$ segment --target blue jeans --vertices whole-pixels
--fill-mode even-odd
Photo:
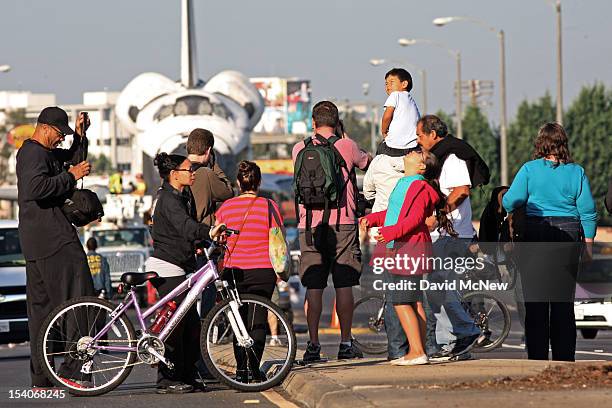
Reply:
[[[389,359],[396,359],[402,357],[408,353],[409,349],[409,344],[394,307],[389,301],[385,305],[384,315],[385,327],[388,340],[388,355]]]
[[[480,333],[473,320],[461,304],[458,292],[453,290],[441,291],[430,290],[426,292],[426,301],[424,305],[427,319],[427,333],[426,344],[427,352],[431,353],[440,349],[436,339],[436,330],[437,318],[435,314],[440,312],[443,305],[444,309],[450,321],[452,334],[458,339],[474,335]],[[433,245],[433,251],[434,257],[449,258],[467,257],[469,254],[468,247],[472,240],[468,238],[456,238],[443,236],[439,238]],[[461,277],[454,270],[436,270],[427,277],[427,281],[441,283],[446,281],[450,282],[456,280]]]

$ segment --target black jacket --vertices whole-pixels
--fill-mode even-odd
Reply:
[[[490,177],[490,171],[487,165],[473,147],[466,142],[451,135],[447,135],[442,140],[432,147],[431,152],[439,159],[441,166],[450,154],[454,154],[460,159],[466,161],[471,180],[472,188],[482,185],[488,184]]]
[[[36,141],[29,139],[24,142],[17,154],[16,172],[17,176],[19,215],[19,233],[21,245],[25,257],[28,261],[46,258],[56,253],[62,246],[71,242],[79,242],[76,230],[69,222],[61,210],[63,203],[76,184],[74,177],[64,169],[64,163],[69,162],[76,165],[84,155],[81,138],[75,135],[73,143],[70,149],[48,149]]]
[[[167,182],[163,182],[162,187],[158,190],[156,203],[153,216],[152,234],[154,250],[152,256],[183,268],[188,274],[195,269],[195,241],[208,238],[209,227],[194,220],[195,211],[190,202],[190,195],[182,193],[174,188]]]
[[[492,191],[489,202],[483,211],[480,220],[478,239],[480,248],[484,253],[491,254],[495,254],[498,247],[497,243],[514,242],[518,242],[522,240],[524,236],[526,218],[525,207],[518,208],[512,214],[512,237],[511,234],[510,221],[507,217],[507,213],[503,207],[499,205],[498,198],[498,194],[503,190],[508,190],[508,186],[498,186]]]

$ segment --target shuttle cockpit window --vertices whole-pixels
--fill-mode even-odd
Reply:
[[[166,105],[161,107],[155,115],[154,118],[156,121],[160,121],[164,119],[169,116],[173,116],[173,106],[171,105]]]
[[[154,116],[155,120],[160,121],[169,116],[205,115],[219,116],[225,119],[231,118],[231,113],[223,104],[211,103],[210,99],[206,97],[195,95],[189,95],[177,99],[174,105],[168,105],[162,106]]]

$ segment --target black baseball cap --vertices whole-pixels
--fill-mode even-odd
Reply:
[[[65,134],[74,134],[74,132],[68,125],[68,115],[62,108],[56,107],[47,107],[42,110],[38,117],[37,122],[41,124],[45,124],[57,127],[59,130]]]

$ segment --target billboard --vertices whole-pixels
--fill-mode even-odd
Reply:
[[[287,82],[287,134],[305,134],[309,132],[311,128],[311,93],[310,82],[305,80],[292,80]]]
[[[254,132],[258,133],[287,134],[305,134],[309,132],[311,128],[311,94],[310,81],[306,80],[279,78],[281,77],[268,77],[266,78],[251,78],[251,81],[259,91],[264,100],[264,112],[259,122],[254,128]]]

